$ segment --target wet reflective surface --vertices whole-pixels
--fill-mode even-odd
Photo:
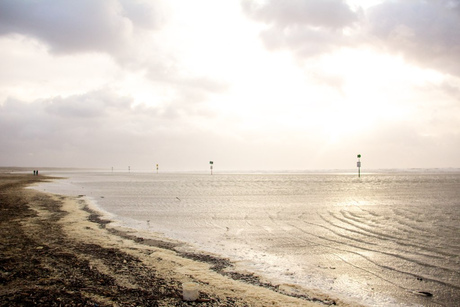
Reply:
[[[262,274],[275,282],[289,283],[322,290],[334,296],[347,297],[364,304],[386,306],[394,304],[448,306],[460,300],[460,173],[389,173],[365,174],[360,178],[350,174],[214,174],[166,174],[74,173],[66,180],[46,186],[47,191],[77,195],[82,194],[92,197],[102,209],[113,214],[113,218],[121,221],[127,226],[162,233],[169,237],[187,242],[196,248],[229,257],[247,269]]]

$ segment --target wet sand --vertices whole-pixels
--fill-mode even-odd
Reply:
[[[235,265],[228,260],[210,255],[181,252],[180,243],[144,237],[137,233],[115,228],[89,209],[82,198],[73,198],[39,192],[26,187],[43,180],[54,179],[49,177],[9,173],[2,171],[0,177],[0,306],[20,306],[32,304],[47,306],[214,306],[327,306],[331,305],[346,306],[353,305],[322,294],[320,290],[306,290],[293,285],[273,285],[250,273],[238,271]],[[199,299],[192,302],[182,300],[182,285],[186,282],[196,282],[199,287]]]

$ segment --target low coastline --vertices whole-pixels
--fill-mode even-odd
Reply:
[[[0,304],[13,306],[28,304],[51,305],[146,306],[323,306],[333,305],[347,306],[347,304],[312,290],[308,291],[292,285],[272,285],[261,280],[256,276],[235,271],[233,266],[228,260],[208,255],[186,253],[175,250],[175,243],[159,240],[145,239],[123,230],[108,227],[109,223],[88,208],[83,199],[50,194],[23,188],[41,181],[54,178],[21,174],[0,173],[1,227],[2,248]],[[182,285],[185,281],[199,284],[200,296],[196,302],[182,301]]]

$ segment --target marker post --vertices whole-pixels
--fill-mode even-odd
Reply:
[[[360,177],[360,172],[361,164],[360,157],[361,159],[361,154],[358,154],[357,156],[358,160],[357,164],[358,170],[358,177]]]
[[[210,163],[210,170],[212,176],[213,173],[213,161],[208,162]]]

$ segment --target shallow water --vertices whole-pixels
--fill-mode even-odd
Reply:
[[[452,306],[452,302],[460,302],[460,174],[447,172],[435,173],[385,173],[365,174],[360,178],[353,174],[213,174],[89,173],[66,174],[68,179],[40,186],[39,189],[71,195],[86,195],[92,197],[99,207],[126,226],[161,233],[170,238],[187,242],[191,247],[228,257],[238,262],[240,266],[267,277],[275,283],[288,283],[321,290],[337,297],[342,297],[372,306],[409,305]]]

